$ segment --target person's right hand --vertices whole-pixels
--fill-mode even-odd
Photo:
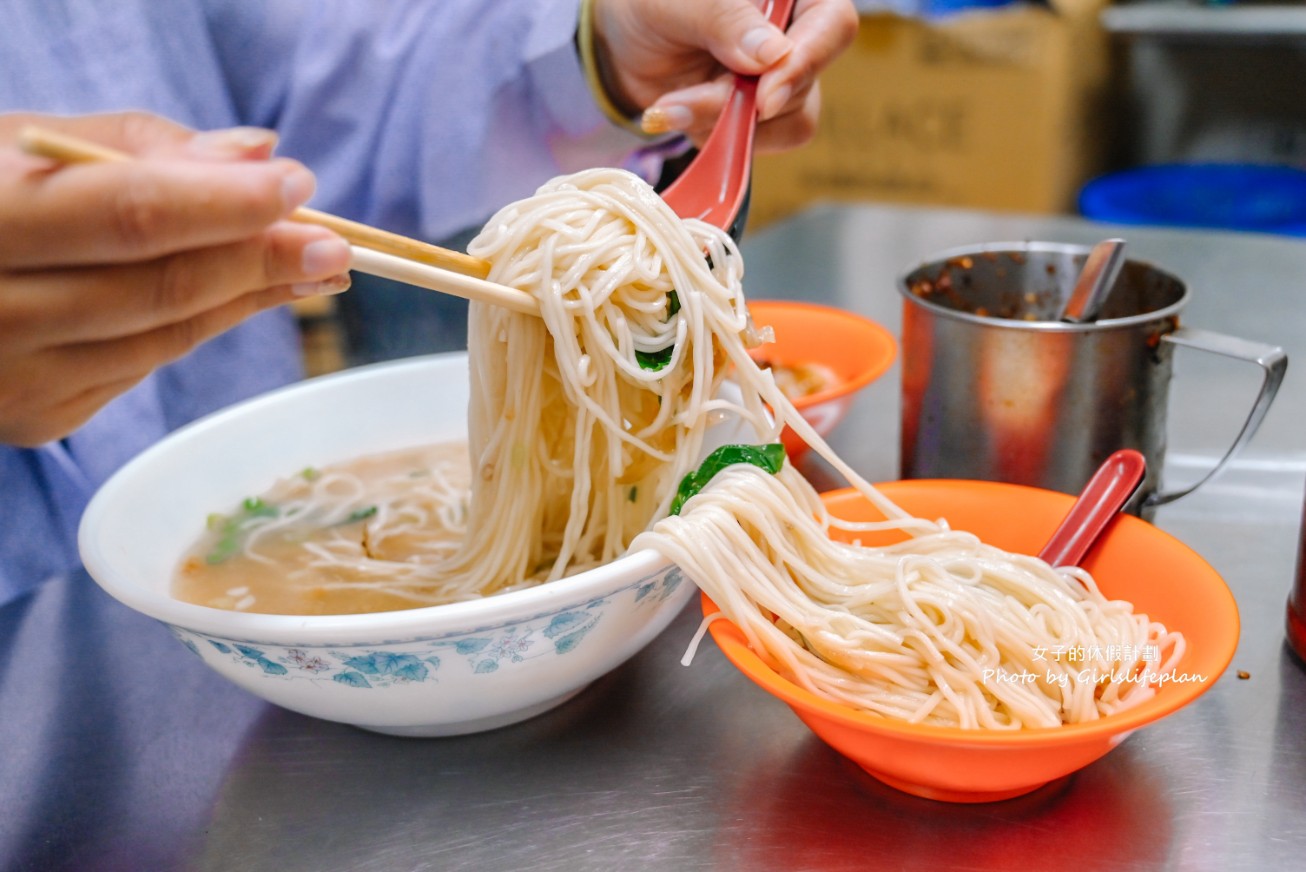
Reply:
[[[269,131],[245,129],[199,134],[151,115],[127,114],[66,118],[18,114],[0,116],[0,442],[31,447],[70,434],[106,403],[157,368],[252,315],[303,296],[345,290],[351,257],[347,242],[326,229],[282,220],[311,196],[315,179],[300,163],[270,157],[275,138]],[[20,127],[37,123],[147,159],[128,162],[61,165],[21,153],[14,144]]]
[[[604,85],[617,107],[631,115],[652,108],[659,110],[660,130],[682,131],[699,145],[708,136],[733,86],[733,74],[757,75],[758,126],[756,144],[759,151],[777,151],[799,146],[815,136],[819,106],[818,75],[852,42],[858,30],[858,16],[851,0],[796,0],[789,29],[783,32],[770,24],[762,13],[760,0],[594,0],[594,39]]]

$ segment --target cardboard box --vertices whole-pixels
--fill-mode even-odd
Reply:
[[[1081,184],[1101,170],[1108,137],[1101,106],[1108,82],[1108,44],[1097,18],[1107,0],[1057,0],[1056,11],[1024,6],[966,14],[932,23],[880,14],[863,16],[856,43],[821,76],[822,113],[817,137],[803,149],[779,155],[758,156],[749,226],[758,227],[819,200],[899,202],[1046,213],[1072,211]]]

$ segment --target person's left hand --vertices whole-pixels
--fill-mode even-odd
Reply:
[[[760,122],[756,143],[759,150],[779,150],[803,144],[814,135],[819,107],[817,76],[856,36],[858,18],[850,0],[797,0],[788,32],[773,28],[753,0],[593,0],[595,37],[605,84],[618,107],[634,115],[653,106],[668,129],[681,131],[700,144],[711,129],[731,89],[734,73],[760,75],[757,94]]]
[[[347,242],[328,230],[285,219],[313,193],[314,177],[302,164],[270,156],[275,139],[269,131],[242,129],[197,133],[158,116],[136,113],[62,116],[0,113],[0,445],[33,447],[71,434],[102,407],[156,369],[257,313],[310,294],[335,293],[347,288],[351,254]],[[27,125],[46,127],[148,159],[118,162],[64,164],[21,152],[18,133]]]

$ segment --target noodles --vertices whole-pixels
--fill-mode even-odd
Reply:
[[[721,474],[676,517],[665,519],[634,545],[656,548],[693,578],[743,632],[749,644],[783,675],[818,696],[888,717],[970,728],[1044,727],[1085,721],[1129,707],[1155,694],[1151,681],[1183,655],[1182,638],[1136,614],[1127,603],[1106,600],[1082,570],[1054,571],[1037,558],[1008,554],[946,527],[893,546],[870,548],[831,540],[830,527],[854,532],[884,525],[851,524],[826,518],[818,496],[791,466],[774,476],[740,464]]]
[[[542,318],[474,303],[469,322],[470,367],[473,379],[469,434],[476,469],[468,538],[452,567],[469,587],[492,592],[502,578],[530,577],[549,580],[623,555],[634,536],[667,511],[672,489],[699,457],[705,429],[722,404],[713,399],[726,372],[720,336],[737,337],[748,325],[742,297],[738,292],[740,259],[726,238],[700,232],[690,235],[646,185],[628,174],[610,169],[557,180],[530,199],[496,214],[468,250],[494,264],[489,279],[536,294]],[[764,406],[755,398],[742,413],[761,423]],[[711,268],[701,254],[705,245],[713,255]],[[744,346],[736,337],[733,350],[742,358]]]
[[[431,568],[448,559],[465,535],[469,476],[466,445],[459,443],[366,457],[335,466],[305,469],[245,503],[232,514],[210,516],[207,532],[178,570],[173,588],[177,598],[213,607],[274,614],[344,614],[402,609],[448,602],[431,590]]]
[[[971,728],[1041,727],[1086,721],[1132,706],[1156,693],[1152,680],[1182,657],[1184,641],[1122,603],[1105,599],[1085,572],[1052,569],[1036,558],[1008,554],[937,522],[910,517],[839,459],[794,409],[770,373],[751,362],[747,347],[756,343],[741,290],[743,263],[728,236],[697,221],[680,221],[643,181],[618,170],[598,170],[561,178],[492,217],[469,251],[492,262],[491,280],[534,294],[540,318],[473,303],[470,318],[469,496],[433,494],[416,503],[406,494],[352,486],[337,472],[331,505],[325,485],[295,504],[295,514],[360,528],[310,548],[315,566],[340,574],[340,584],[372,586],[416,603],[466,599],[551,581],[642,548],[654,549],[683,568],[742,631],[753,649],[788,678],[819,696],[887,717]],[[680,508],[679,482],[700,486],[708,471],[686,478],[703,453],[705,430],[725,414],[741,417],[769,444],[789,425],[886,517],[879,523],[851,524],[831,518],[813,488],[790,466],[773,473],[745,463],[728,465]],[[377,550],[438,516],[451,538],[408,557],[379,560]],[[236,526],[246,558],[255,560],[281,520],[255,512]],[[836,541],[883,530],[898,531],[907,541],[878,548]],[[728,373],[739,385],[739,400],[725,400],[718,390]],[[364,504],[376,506],[374,515],[355,517]]]
[[[750,366],[744,338],[752,333],[740,288],[742,261],[729,238],[703,224],[683,224],[642,181],[623,171],[605,170],[559,179],[493,217],[469,249],[494,264],[489,279],[527,291],[538,297],[542,318],[473,303],[469,323],[469,361],[472,384],[468,428],[471,480],[465,529],[452,553],[439,561],[412,560],[401,575],[407,598],[429,603],[465,600],[553,580],[620,557],[637,534],[667,512],[676,484],[697,462],[709,424],[728,415],[741,416],[762,431],[770,427],[764,398],[754,393],[735,404],[717,398],[718,388],[731,367]],[[332,569],[354,578],[376,573],[366,547],[340,548],[332,552]],[[280,523],[274,516],[241,519],[242,558],[259,560],[262,527]],[[394,495],[369,495],[349,507],[350,512],[374,501],[379,513],[358,534],[376,540]],[[332,509],[323,498],[295,506],[298,517],[333,518],[345,509]]]

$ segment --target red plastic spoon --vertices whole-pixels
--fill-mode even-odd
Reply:
[[[680,218],[696,218],[727,231],[731,230],[740,212],[749,188],[753,147],[757,116],[756,101],[757,77],[736,75],[733,89],[714,127],[698,153],[680,175],[662,194],[664,200]],[[787,29],[794,0],[772,0],[767,15],[771,23],[783,30]]]
[[[1054,567],[1077,565],[1082,559],[1109,523],[1133,495],[1142,481],[1146,467],[1143,454],[1131,449],[1122,449],[1112,454],[1093,475],[1060,525],[1042,549],[1038,556]]]

